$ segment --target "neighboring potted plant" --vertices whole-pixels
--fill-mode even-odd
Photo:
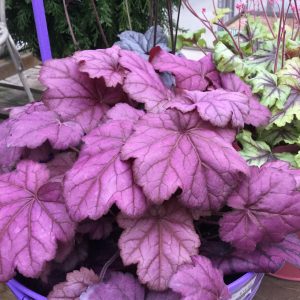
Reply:
[[[216,38],[214,50],[214,57],[218,70],[225,72],[233,72],[249,85],[249,91],[257,95],[261,103],[270,109],[272,116],[268,124],[255,128],[244,128],[237,136],[238,143],[242,149],[240,153],[245,158],[249,165],[261,166],[268,162],[279,160],[287,161],[295,168],[300,168],[299,138],[300,134],[298,104],[300,97],[300,62],[299,55],[300,51],[299,26],[300,22],[298,1],[289,1],[288,6],[284,5],[285,1],[269,1],[270,7],[274,7],[272,14],[267,16],[263,1],[249,1],[247,6],[242,2],[236,4],[236,8],[239,12],[238,27],[237,33],[234,35],[222,20],[223,16],[220,11],[215,11],[216,18],[209,24],[203,9],[202,16],[197,16],[199,20],[203,22],[207,29],[213,31],[212,22],[225,29],[214,34]],[[300,280],[300,268],[288,264],[274,275],[286,279]],[[188,1],[184,1],[195,16],[196,12],[189,6]],[[263,14],[258,18],[257,10]]]

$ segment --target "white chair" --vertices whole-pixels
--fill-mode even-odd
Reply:
[[[20,55],[14,42],[10,34],[9,33],[6,23],[5,6],[5,0],[0,0],[0,47],[6,46],[13,63],[15,67],[19,77],[23,85],[25,91],[27,95],[30,102],[34,101],[33,95],[32,94],[25,76],[23,72],[24,70]]]

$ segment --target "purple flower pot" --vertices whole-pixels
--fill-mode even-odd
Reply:
[[[247,273],[241,277],[228,285],[228,287],[232,295],[231,300],[249,300],[253,299],[259,287],[264,274]],[[47,298],[36,293],[27,288],[14,279],[13,279],[6,283],[18,300],[47,300]]]

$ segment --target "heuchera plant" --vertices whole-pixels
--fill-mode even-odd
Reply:
[[[111,48],[78,52],[72,57],[46,62],[41,71],[40,81],[48,88],[42,96],[42,101],[11,109],[9,119],[1,123],[0,230],[0,281],[6,281],[18,274],[18,278],[38,278],[44,293],[50,292],[47,299],[145,299],[149,300],[204,299],[229,299],[230,295],[222,275],[252,271],[259,272],[271,272],[279,269],[285,260],[300,266],[300,240],[293,234],[300,230],[299,171],[280,159],[259,166],[249,166],[240,153],[236,135],[245,127],[251,129],[268,124],[271,113],[252,92],[250,87],[232,73],[218,72],[210,54],[198,61],[192,61],[169,53],[159,47],[153,48],[147,56],[123,49],[116,45]],[[175,85],[167,85],[161,76],[163,72],[174,78]]]

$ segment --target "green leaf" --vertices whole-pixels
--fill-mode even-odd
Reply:
[[[268,27],[257,18],[252,17],[254,16],[248,15],[247,18],[247,26],[245,26],[244,32],[249,36],[249,40],[251,37],[252,41],[263,40],[263,41],[267,40],[271,40],[274,38],[273,37]]]
[[[266,129],[264,128],[258,129],[259,137],[260,140],[263,140],[267,142],[272,147],[279,144],[283,142],[287,144],[294,144],[299,143],[300,137],[300,126],[299,122],[294,122],[281,127],[279,127],[275,125],[270,129]]]
[[[198,38],[197,44],[199,47],[204,48],[207,46],[206,41],[205,40],[200,38],[199,40]]]
[[[237,140],[241,143],[243,148],[240,153],[250,166],[261,166],[268,161],[281,160],[289,162],[292,166],[298,166],[295,159],[295,155],[287,152],[277,153],[272,153],[270,146],[264,141],[258,141],[260,140],[255,141],[252,137],[251,132],[244,130],[237,135]]]
[[[289,85],[296,88],[299,87],[300,83],[300,58],[298,57],[296,57],[292,59],[286,61],[285,64],[284,68],[279,71],[278,74],[279,79],[280,77],[281,82],[287,85]]]
[[[222,72],[235,72],[238,76],[242,77],[246,74],[246,70],[245,65],[242,59],[225,46],[222,42],[218,42],[215,46],[214,57],[218,70]]]
[[[252,87],[252,93],[258,93],[262,96],[260,102],[265,105],[271,108],[275,105],[278,109],[282,109],[290,93],[290,87],[282,84],[278,84],[278,79],[276,75],[271,73],[263,70],[258,72],[258,74],[254,78],[250,80]]]
[[[194,34],[194,33],[190,31],[182,34],[183,39],[186,39],[184,40],[188,39],[193,40]]]
[[[262,70],[266,70],[272,72],[273,72],[274,68],[276,53],[277,46],[275,42],[271,41],[265,41],[256,52],[247,59],[247,64],[255,70],[258,71]],[[281,67],[281,52],[283,51],[279,51],[278,60],[278,71]]]
[[[300,90],[292,88],[289,96],[287,100],[284,105],[283,109],[282,109],[276,113],[275,114],[271,119],[268,128],[271,128],[274,124],[278,126],[279,127],[285,126],[287,123],[291,123],[293,121],[294,117],[298,120],[300,120]]]
[[[218,20],[222,19],[225,15],[231,12],[231,9],[227,8],[220,8],[216,9],[216,14],[214,18],[209,21],[213,24],[217,22],[218,22]]]
[[[295,160],[296,166],[294,167],[299,168],[300,168],[300,152],[299,150],[298,154],[296,154],[294,158],[295,158]]]
[[[176,42],[176,50],[181,50],[183,47],[183,40],[181,36],[178,36]]]
[[[230,36],[227,31],[223,30],[221,30],[216,32],[217,38],[218,41],[222,42],[225,46],[231,48],[229,49],[234,49],[234,45],[232,40]]]
[[[285,36],[286,40],[287,42],[287,40],[292,38],[292,35],[293,31],[291,27],[286,24],[285,23],[285,27],[284,28],[286,32]],[[273,25],[273,31],[276,37],[277,40],[279,30],[279,26],[280,22],[279,17],[278,19]]]
[[[256,141],[252,139],[251,132],[244,130],[238,134],[236,138],[241,144],[243,148],[240,152],[242,156],[247,162],[250,165],[260,166],[267,162],[270,158],[271,154],[271,149],[267,143],[263,141]]]
[[[290,153],[286,152],[281,152],[283,153],[276,153],[275,156],[278,160],[280,160],[288,162],[294,167],[298,167],[298,165],[295,158],[295,154]]]
[[[200,39],[205,32],[206,34],[206,29],[205,28],[201,28],[201,29],[195,32],[194,34],[194,38],[196,41]]]

